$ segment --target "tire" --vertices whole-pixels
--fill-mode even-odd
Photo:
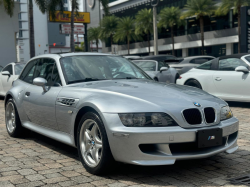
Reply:
[[[81,161],[84,167],[89,173],[97,175],[105,172],[109,172],[113,167],[115,162],[112,155],[109,144],[105,128],[99,116],[95,113],[91,112],[87,112],[82,118],[79,123],[77,131],[77,143],[78,153]]]
[[[201,89],[202,89],[202,87],[200,83],[196,80],[188,80],[185,84],[185,85],[195,87]]]
[[[175,82],[174,82],[176,85],[177,81],[177,80],[180,76],[178,73],[175,78]]]
[[[159,82],[158,78],[155,77],[154,80],[157,82]]]
[[[12,137],[21,137],[22,134],[23,136],[24,129],[21,124],[21,122],[17,111],[16,106],[12,98],[10,98],[7,102],[5,110],[5,117],[6,127],[8,134]]]

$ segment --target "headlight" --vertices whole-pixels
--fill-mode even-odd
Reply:
[[[124,113],[122,114],[118,114],[124,126],[131,127],[159,127],[174,126],[178,126],[176,122],[167,114],[163,113]]]
[[[221,117],[221,121],[224,120],[228,119],[234,116],[233,115],[233,114],[229,106],[224,106],[226,107],[222,107],[221,110],[220,115]]]

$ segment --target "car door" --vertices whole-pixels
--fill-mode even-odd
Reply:
[[[42,87],[31,84],[24,92],[25,95],[23,105],[25,111],[28,118],[32,123],[43,126],[49,128],[58,130],[58,128],[56,120],[55,107],[57,95],[58,95],[62,88],[61,85],[61,81],[59,76],[57,67],[56,63],[54,59],[46,58],[41,58],[36,60],[34,69],[32,79],[39,77],[43,78],[47,80],[48,91],[45,93]],[[21,75],[20,78],[24,78]]]
[[[217,93],[216,95],[226,100],[238,100],[244,100],[244,98],[249,98],[250,88],[250,77],[249,73],[237,72],[234,70],[239,66],[244,66],[248,68],[249,70],[249,67],[245,62],[240,59],[236,58],[226,58],[228,59],[223,59],[219,60],[218,69],[218,71],[215,71],[213,76],[213,80],[216,87],[216,91]]]
[[[174,83],[175,83],[174,78],[175,80],[175,75],[172,74],[176,72],[177,71],[173,68],[169,67],[170,66],[166,63],[161,61],[158,61],[158,71],[157,75],[156,75],[159,82]],[[163,67],[167,67],[168,69],[164,71],[160,71],[160,69]]]
[[[14,65],[10,64],[8,65],[2,70],[1,74],[1,78],[3,89],[3,90],[4,96],[12,86],[12,84],[15,79],[14,75],[13,74],[13,66]],[[8,71],[10,73],[9,77],[8,75],[2,75],[2,71],[3,73],[4,71]]]

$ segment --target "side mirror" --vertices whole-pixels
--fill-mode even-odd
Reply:
[[[244,66],[239,66],[234,70],[237,72],[242,72],[246,74],[247,73],[249,73],[249,70]]]
[[[34,85],[41,86],[43,88],[44,92],[47,92],[48,90],[47,86],[46,88],[47,80],[46,79],[39,77],[38,77],[34,79],[33,82]]]
[[[159,72],[166,71],[170,68],[166,67],[163,67],[159,70],[161,71]]]
[[[4,71],[3,70],[2,75],[5,75],[10,76],[10,72],[8,71]]]

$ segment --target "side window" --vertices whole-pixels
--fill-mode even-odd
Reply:
[[[196,64],[202,64],[208,61],[208,59],[206,58],[196,58],[198,59],[194,59],[189,62],[189,63]]]
[[[211,65],[212,67],[213,60],[206,62],[196,68],[198,69],[211,70]]]
[[[50,86],[51,86],[52,82],[52,74],[55,61],[52,59],[42,58],[44,59],[40,59],[36,67],[34,75],[34,78],[40,77],[46,79],[47,81],[47,85]]]
[[[59,74],[56,64],[56,62],[54,65],[52,79],[52,85],[50,86],[61,86],[62,85]]]
[[[12,65],[9,65],[5,67],[2,71],[8,71],[12,76],[13,74],[13,70]]]
[[[159,72],[161,68],[164,67],[169,67],[169,65],[167,63],[160,61],[158,63],[158,70]]]
[[[32,84],[33,84],[33,80],[34,72],[36,65],[38,61],[37,59],[35,60],[34,60],[30,62],[29,63],[25,68],[19,78],[19,79],[24,81],[25,82]]]
[[[219,61],[219,70],[222,71],[235,71],[235,67],[236,68],[239,66],[244,66],[248,68],[249,70],[249,66],[244,62],[240,59],[234,58],[230,58],[226,59],[223,59]]]

